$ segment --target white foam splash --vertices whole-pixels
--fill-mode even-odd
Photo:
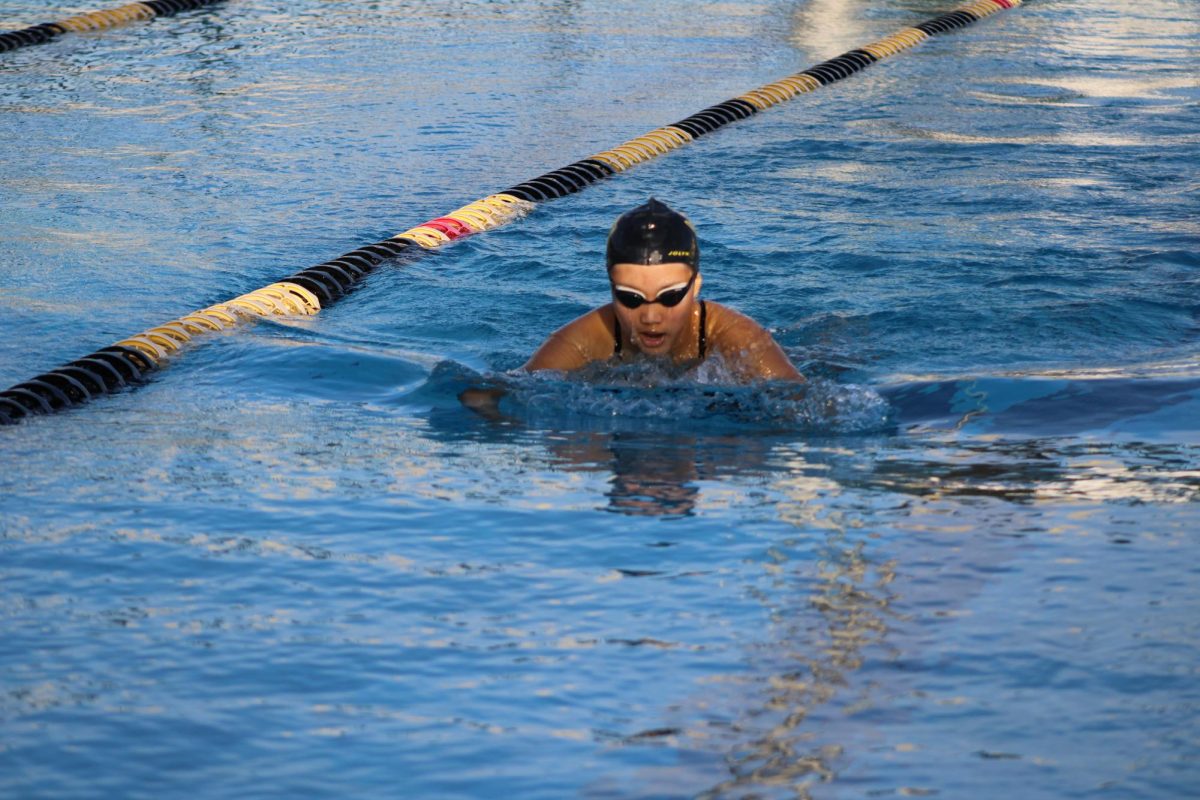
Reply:
[[[695,368],[681,368],[668,362],[644,360],[628,364],[597,363],[573,373],[506,374],[500,381],[508,392],[500,407],[516,418],[545,423],[591,420],[643,421],[689,428],[699,420],[716,427],[765,427],[843,433],[878,431],[888,425],[889,407],[887,401],[870,388],[817,379],[804,384],[777,382],[741,384],[719,357],[711,357]]]

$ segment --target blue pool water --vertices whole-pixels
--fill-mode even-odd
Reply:
[[[141,388],[0,430],[0,791],[4,797],[837,798],[1181,798],[1200,792],[1200,429],[1199,18],[1193,0],[1106,3],[1037,0],[921,46],[489,232],[373,274],[360,289],[314,318],[265,322],[204,340]],[[6,387],[151,326],[251,290],[945,11],[931,0],[687,3],[233,0],[210,9],[0,55],[0,382]],[[718,374],[667,377],[617,371],[592,382],[507,376],[551,330],[604,300],[602,237],[615,215],[652,194],[688,212],[701,231],[705,294],[760,319],[814,382],[809,398],[723,385]],[[52,1],[0,0],[0,28],[21,28],[99,6]],[[456,392],[479,382],[507,382],[512,393],[495,421],[462,409]]]

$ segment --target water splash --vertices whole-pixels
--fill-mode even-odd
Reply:
[[[890,422],[889,403],[871,388],[818,379],[802,385],[786,382],[740,384],[719,357],[711,357],[697,367],[685,368],[651,359],[628,364],[597,363],[570,374],[556,372],[481,374],[451,360],[438,363],[425,384],[404,397],[405,404],[430,404],[445,408],[466,389],[492,390],[498,397],[495,412],[506,419],[540,425],[594,428],[691,429],[700,421],[710,430],[740,429],[795,430],[831,433],[862,433],[883,430]]]

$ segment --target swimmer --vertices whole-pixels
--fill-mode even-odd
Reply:
[[[608,235],[606,263],[613,301],[583,315],[551,334],[521,369],[527,372],[547,370],[571,372],[594,362],[627,362],[642,358],[666,359],[683,366],[698,364],[716,353],[739,381],[779,380],[801,383],[806,380],[767,331],[750,318],[719,303],[698,299],[702,281],[696,232],[686,217],[653,198],[619,217]],[[470,388],[458,395],[463,405],[491,419],[503,419],[496,407],[505,390],[494,388]]]
[[[723,305],[699,299],[702,279],[699,269],[699,248],[694,228],[685,216],[653,198],[619,217],[608,234],[606,261],[613,301],[587,313],[554,332],[523,366],[524,371],[554,370],[573,371],[595,361],[629,361],[645,357],[669,359],[676,364],[697,364],[718,353],[740,381],[777,380],[800,382],[805,380],[770,334],[754,320]]]

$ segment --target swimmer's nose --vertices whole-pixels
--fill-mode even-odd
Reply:
[[[661,305],[656,303],[648,303],[641,306],[640,310],[641,312],[640,320],[646,324],[655,324],[659,322],[663,319],[663,309]]]

